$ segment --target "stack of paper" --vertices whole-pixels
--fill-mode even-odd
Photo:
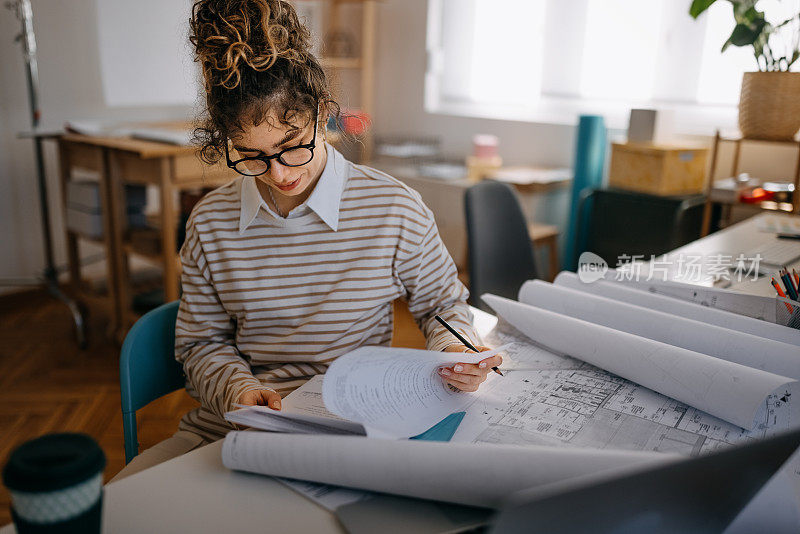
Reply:
[[[283,400],[281,412],[262,406],[248,406],[225,414],[225,418],[232,422],[267,431],[296,433],[364,435],[394,439],[407,438],[421,434],[450,415],[463,410],[475,401],[476,397],[453,391],[446,387],[437,372],[439,367],[459,362],[474,363],[503,351],[507,346],[479,354],[461,354],[371,346],[359,348],[337,359],[330,367],[324,378],[319,374]]]

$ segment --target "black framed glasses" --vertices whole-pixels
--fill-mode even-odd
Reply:
[[[288,167],[297,167],[302,166],[308,163],[313,159],[317,132],[317,126],[318,112],[315,112],[314,121],[314,130],[312,140],[306,144],[302,144],[290,147],[272,155],[266,155],[247,157],[234,161],[231,160],[227,142],[225,145],[225,152],[228,167],[245,176],[257,176],[262,175],[269,171],[272,160],[276,160],[281,164]]]

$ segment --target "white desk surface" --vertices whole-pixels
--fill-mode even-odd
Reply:
[[[675,260],[681,255],[685,258],[692,256],[709,256],[717,254],[731,255],[735,258],[737,254],[744,253],[747,258],[747,252],[767,243],[779,241],[785,245],[796,247],[800,256],[800,240],[779,240],[774,233],[763,232],[758,229],[758,221],[763,218],[774,217],[787,217],[800,218],[800,216],[770,212],[762,213],[672,251],[666,255],[668,260]],[[764,296],[776,296],[775,290],[770,283],[770,277],[764,276],[754,280],[749,277],[741,282],[733,281],[728,288],[740,292]],[[674,261],[673,266],[670,270],[670,278],[676,281],[683,281],[710,286],[713,282],[709,279],[699,281],[683,278],[674,271]],[[800,270],[800,259],[789,265]]]
[[[221,442],[217,442],[106,486],[104,508],[104,533],[174,532],[215,533],[234,530],[242,532],[255,531],[335,533],[344,532],[332,514],[269,477],[229,471],[221,463]],[[681,253],[690,254],[739,253],[776,237],[757,231],[755,217],[672,251],[670,257]],[[774,295],[768,279],[740,283],[735,289],[766,295]],[[496,322],[496,317],[474,308],[476,326],[481,334],[488,332]],[[14,533],[13,525],[0,529],[0,534]]]

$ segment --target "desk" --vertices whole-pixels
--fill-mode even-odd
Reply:
[[[800,241],[778,239],[775,234],[759,231],[759,225],[765,218],[776,217],[784,217],[800,219],[799,215],[779,214],[771,212],[759,214],[676,249],[664,256],[669,264],[668,279],[706,286],[714,285],[713,279],[704,271],[702,281],[691,280],[687,273],[679,273],[677,262],[679,257],[701,256],[705,257],[718,254],[731,255],[735,258],[738,254],[754,250],[762,246],[774,243],[781,243],[797,248],[800,256]],[[721,284],[729,289],[749,294],[774,297],[776,292],[771,285],[769,276],[762,276],[755,280],[750,277],[741,281],[733,281],[730,285]],[[800,260],[796,260],[787,267],[793,267],[800,270]]]
[[[232,531],[242,532],[331,533],[341,534],[343,531],[331,513],[270,477],[230,471],[222,465],[221,456],[222,440],[206,446],[106,486],[104,495],[103,532],[116,534],[169,533],[215,534]],[[497,323],[496,317],[472,307],[475,327],[480,335],[486,335]],[[11,534],[15,532],[12,524],[0,529],[0,534]]]
[[[179,298],[180,263],[177,254],[177,231],[179,216],[176,206],[176,195],[182,190],[223,185],[238,176],[224,165],[206,166],[196,157],[196,148],[120,137],[100,137],[65,133],[57,138],[62,191],[66,191],[66,183],[70,180],[72,169],[79,168],[94,171],[99,174],[104,227],[104,243],[107,252],[109,291],[112,303],[111,328],[115,337],[121,340],[130,324],[136,319],[130,311],[131,295],[127,259],[129,254],[141,254],[162,266],[165,300],[171,301]],[[160,201],[159,230],[160,250],[158,254],[136,250],[126,239],[126,221],[124,187],[126,183],[153,185],[158,188]],[[75,287],[80,287],[80,264],[77,245],[79,236],[67,229],[67,249],[71,281]]]
[[[228,471],[221,464],[221,442],[217,442],[106,486],[104,512],[105,531],[117,533],[160,532],[191,532],[195,534],[225,532],[231,530],[246,531],[250,529],[260,532],[269,526],[270,531],[330,533],[343,532],[332,514],[268,477]],[[686,252],[709,254],[736,247],[759,244],[770,236],[756,230],[758,219],[754,218],[675,250],[671,254]],[[472,307],[478,332],[483,336],[495,326],[496,318]],[[0,534],[14,533],[13,526],[5,526]]]

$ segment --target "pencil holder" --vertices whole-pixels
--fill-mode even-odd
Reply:
[[[101,532],[102,484],[103,470],[106,461],[103,451],[93,439],[87,435],[63,433],[46,435],[24,443],[12,453],[3,471],[3,482],[10,492],[12,505],[11,512],[18,534],[48,534],[97,533]]]
[[[782,297],[776,297],[776,311],[777,323],[791,328],[800,329],[800,304],[796,301]]]

